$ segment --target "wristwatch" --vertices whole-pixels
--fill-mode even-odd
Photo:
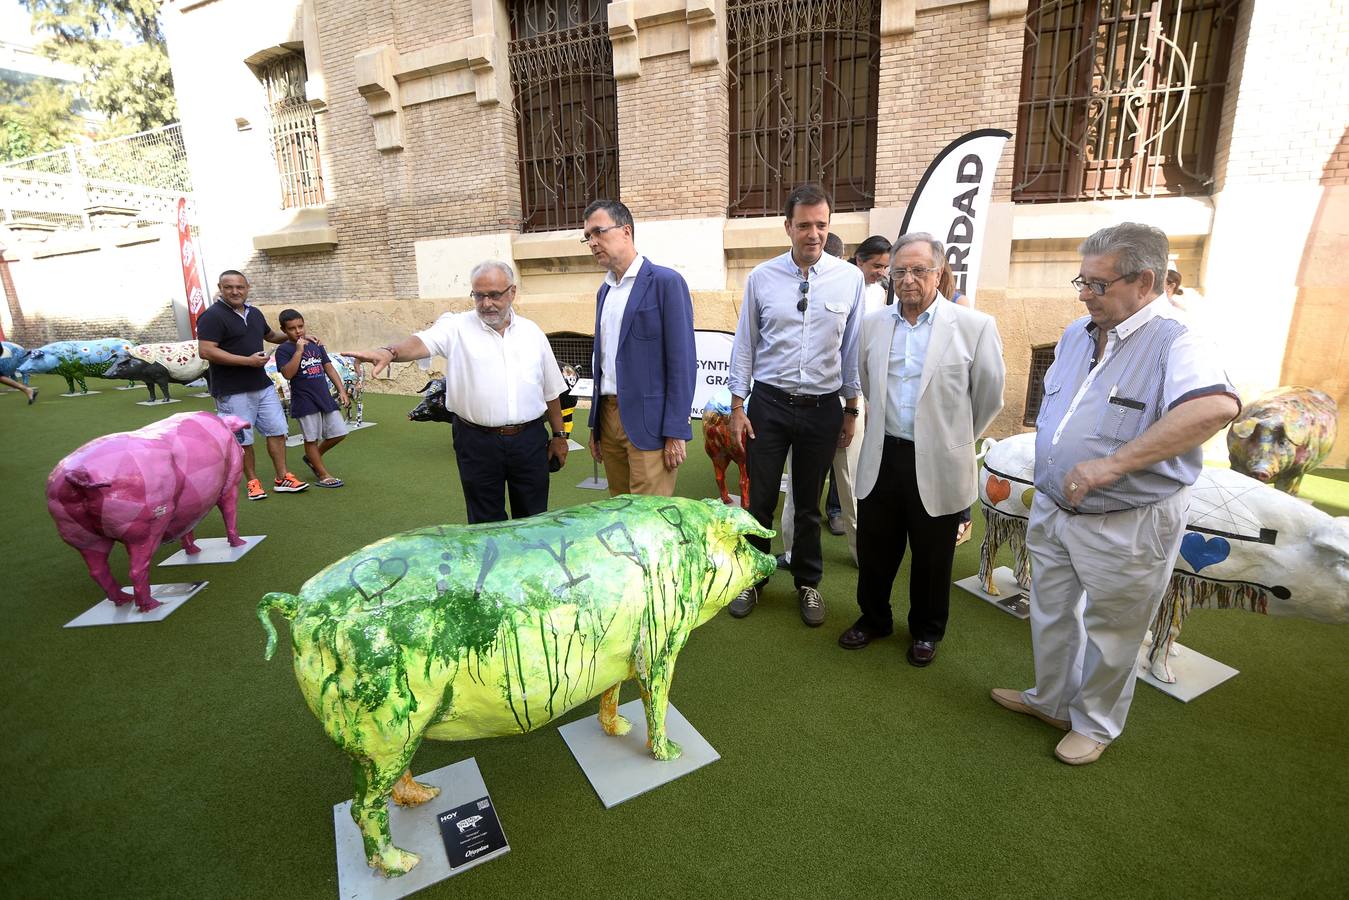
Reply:
[[[843,410],[844,414],[856,417],[861,413],[858,407],[844,407]]]
[[[554,431],[552,435],[553,439],[560,439],[567,440],[568,436],[565,431]]]

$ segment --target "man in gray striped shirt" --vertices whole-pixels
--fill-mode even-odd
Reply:
[[[1202,467],[1201,444],[1236,417],[1241,404],[1211,345],[1176,318],[1163,290],[1170,246],[1163,231],[1147,225],[1126,223],[1097,231],[1083,243],[1080,275],[1072,281],[1089,315],[1068,326],[1044,379],[1044,396],[1036,425],[1035,493],[1026,537],[1032,563],[1031,624],[1036,683],[1032,690],[993,689],[992,696],[1000,705],[1038,718],[1068,733],[1056,746],[1056,757],[1075,766],[1094,762],[1123,729],[1135,685],[1137,653],[1171,573],[1185,529],[1190,489]]]

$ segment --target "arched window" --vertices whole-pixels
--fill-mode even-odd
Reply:
[[[727,0],[729,69],[731,217],[781,214],[789,190],[803,181],[821,181],[835,198],[835,211],[870,209],[874,202],[879,53],[880,0]]]
[[[619,187],[617,115],[611,44],[607,32],[607,0],[518,0],[510,5],[511,38],[509,60],[516,113],[524,231],[537,231],[581,227],[584,208],[596,197],[618,197]]]

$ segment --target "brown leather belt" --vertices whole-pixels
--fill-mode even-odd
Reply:
[[[456,423],[486,433],[504,436],[514,436],[542,422],[544,417],[540,417],[530,422],[512,425],[488,427],[471,422],[456,415]]]

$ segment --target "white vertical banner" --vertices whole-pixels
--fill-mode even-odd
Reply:
[[[716,393],[729,387],[730,360],[734,337],[731,333],[706,330],[695,330],[697,366],[694,396],[690,413],[692,418],[701,420],[704,408]]]
[[[900,233],[928,232],[946,245],[946,255],[954,276],[956,289],[963,292],[974,303],[994,176],[1010,132],[998,129],[980,129],[968,133],[952,142],[937,155],[921,179],[909,204]]]

